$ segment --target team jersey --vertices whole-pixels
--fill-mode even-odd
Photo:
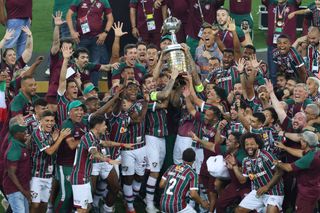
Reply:
[[[284,72],[292,77],[297,78],[298,78],[298,68],[302,67],[304,65],[304,61],[295,48],[291,47],[287,55],[281,55],[279,50],[276,47],[273,52],[273,60],[279,67],[282,72]]]
[[[40,127],[39,127],[33,132],[32,137],[31,149],[32,163],[32,177],[46,178],[50,178],[52,175],[53,170],[53,166],[55,163],[56,154],[50,155],[49,155],[44,151],[47,149],[52,145],[54,144],[54,142],[51,133],[47,133],[43,131],[42,131]]]
[[[216,69],[211,73],[208,76],[206,80],[209,83],[216,83],[217,86],[224,89],[228,95],[233,89],[233,86],[238,82],[240,82],[240,78],[239,73],[236,67],[234,66],[233,66],[226,70],[221,67],[217,69]]]
[[[24,120],[25,120],[28,131],[29,132],[27,133],[31,135],[35,129],[36,130],[39,126],[39,121],[36,119],[35,114],[30,114],[26,116],[25,115]]]
[[[145,144],[144,138],[145,134],[145,118],[142,122],[138,123],[130,122],[129,126],[128,127],[128,132],[126,140],[125,144],[126,143],[131,144],[135,144],[133,148],[133,149],[137,149],[143,147]],[[132,105],[128,111],[129,115],[132,113],[140,114],[142,110],[143,106],[143,100],[139,100]],[[131,149],[122,149],[125,150],[133,150]]]
[[[320,26],[320,11],[317,7],[315,3],[311,3],[308,7],[308,10],[309,8],[312,14],[312,25],[319,28]]]
[[[252,158],[248,157],[244,158],[242,164],[243,175],[247,177],[251,180],[251,186],[252,190],[257,190],[262,187],[268,184],[272,178],[274,174],[273,165],[273,161],[277,159],[270,153],[264,150],[257,150],[258,153],[256,158]],[[275,195],[282,196],[284,195],[283,186],[284,188],[283,183],[282,179],[267,192],[266,193],[270,195]]]
[[[67,166],[72,166],[73,164],[76,150],[71,150],[69,146],[66,141],[68,138],[72,138],[72,137],[76,140],[74,141],[79,141],[83,135],[87,133],[87,129],[86,125],[82,122],[78,123],[74,123],[69,117],[68,119],[64,121],[62,125],[62,129],[66,128],[70,128],[71,130],[71,134],[65,138],[61,144],[60,145],[57,154],[57,163],[58,165]]]
[[[156,109],[157,102],[149,102],[148,105],[148,110],[146,116],[146,135],[150,135],[158,137],[164,137],[168,135],[167,120],[167,111],[164,109]]]
[[[205,124],[205,115],[204,113],[196,112],[195,116],[194,125],[194,132],[197,136],[201,140],[209,142],[209,141],[212,142],[214,141],[214,136],[215,136],[218,124],[217,122],[215,125],[209,124]],[[202,148],[202,146],[201,144],[194,141],[192,143],[192,147],[201,148]]]
[[[315,96],[311,96],[311,94],[308,98],[311,100],[315,103],[320,103],[320,94],[318,91],[317,94]]]
[[[303,111],[303,109],[305,109],[308,104],[312,104],[313,103],[312,100],[311,100],[307,98],[308,99],[305,99],[303,103],[296,103],[293,99],[289,99],[285,100],[286,103],[288,107],[287,111],[287,115],[291,118],[293,118],[296,113]]]
[[[257,112],[261,112],[263,111],[263,107],[261,102],[258,98],[257,96],[254,96],[251,100],[245,99],[245,101],[250,107],[253,111],[253,113]]]
[[[237,132],[242,134],[245,133],[245,129],[242,124],[242,123],[236,120],[233,120],[229,122],[228,125],[227,130],[228,128],[227,133],[230,134],[233,132]]]
[[[319,78],[319,63],[318,58],[320,55],[319,51],[317,46],[310,45],[307,47],[307,51],[306,60],[307,68],[309,76],[311,76]]]
[[[72,185],[76,185],[85,184],[89,182],[90,182],[90,178],[92,169],[92,165],[93,161],[90,156],[90,152],[92,149],[96,149],[100,141],[99,140],[91,131],[81,137],[80,143],[76,150],[76,152],[70,181]]]
[[[314,199],[318,199],[319,198],[320,186],[320,168],[319,170],[320,162],[320,153],[319,149],[314,149],[306,153],[303,157],[291,164],[293,171],[296,175],[297,179],[298,193],[307,199],[308,198]]]
[[[168,213],[175,213],[185,208],[187,204],[186,201],[186,197],[189,190],[198,190],[198,176],[191,166],[185,163],[177,165],[173,165],[166,171],[162,177],[167,183],[165,187],[164,192],[161,197],[160,203],[161,211]]]
[[[108,131],[106,134],[111,141],[122,143],[125,143],[127,138],[128,131],[128,127],[130,122],[130,118],[127,112],[119,112],[118,114],[114,114],[114,112],[111,113],[107,115],[106,115],[108,127]],[[110,154],[112,159],[116,159],[119,155],[119,147],[110,147],[109,150],[110,150]]]
[[[39,97],[40,96],[35,95],[31,97],[31,100],[27,100],[29,99],[24,95],[22,91],[20,91],[13,99],[10,105],[11,116],[13,117],[19,114],[21,114],[24,116],[29,114],[33,114],[34,109],[33,104]]]
[[[63,122],[67,119],[68,116],[67,111],[67,107],[70,102],[66,96],[58,94],[57,99],[58,111],[57,109],[58,126],[61,127]]]

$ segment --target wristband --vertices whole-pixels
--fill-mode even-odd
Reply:
[[[110,32],[107,30],[103,31],[107,34]]]
[[[157,94],[159,93],[154,91],[150,93],[150,99],[153,101],[157,101]]]
[[[201,92],[204,90],[204,87],[202,83],[200,85],[196,85],[195,88],[196,92],[200,93]]]
[[[124,142],[123,144],[122,142],[120,145],[120,148],[124,148],[125,146]]]

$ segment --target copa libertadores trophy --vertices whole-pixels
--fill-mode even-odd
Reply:
[[[181,25],[181,21],[175,17],[169,16],[166,20],[165,18],[162,28],[164,32],[164,33],[168,33],[171,34],[171,38],[172,44],[167,46],[164,51],[165,52],[167,56],[168,68],[171,70],[177,70],[180,72],[187,72],[187,63],[185,54],[181,46],[177,41],[176,35],[175,33],[179,31]]]

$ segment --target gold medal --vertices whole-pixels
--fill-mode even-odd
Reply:
[[[277,27],[282,27],[284,24],[284,22],[279,20],[278,22],[277,20]]]

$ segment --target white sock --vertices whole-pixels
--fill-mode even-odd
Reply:
[[[98,207],[99,205],[99,201],[104,197],[106,188],[107,186],[106,182],[102,180],[98,180],[98,182],[96,186],[96,189],[93,200],[93,206]]]
[[[103,212],[105,212],[109,213],[113,212],[113,206],[110,207],[105,204],[104,204],[102,208],[103,208]]]
[[[123,187],[124,195],[125,199],[127,202],[127,206],[129,211],[133,211],[134,209],[133,203],[134,199],[133,193],[133,189],[132,185],[128,185],[124,184]]]
[[[133,188],[133,192],[134,196],[138,195],[140,191],[141,186],[141,182],[136,182],[138,181],[134,180],[132,186]]]
[[[149,176],[148,181],[147,179],[146,192],[146,196],[147,206],[152,206],[155,204],[153,203],[154,197],[155,188],[157,180],[157,179],[153,177]]]

